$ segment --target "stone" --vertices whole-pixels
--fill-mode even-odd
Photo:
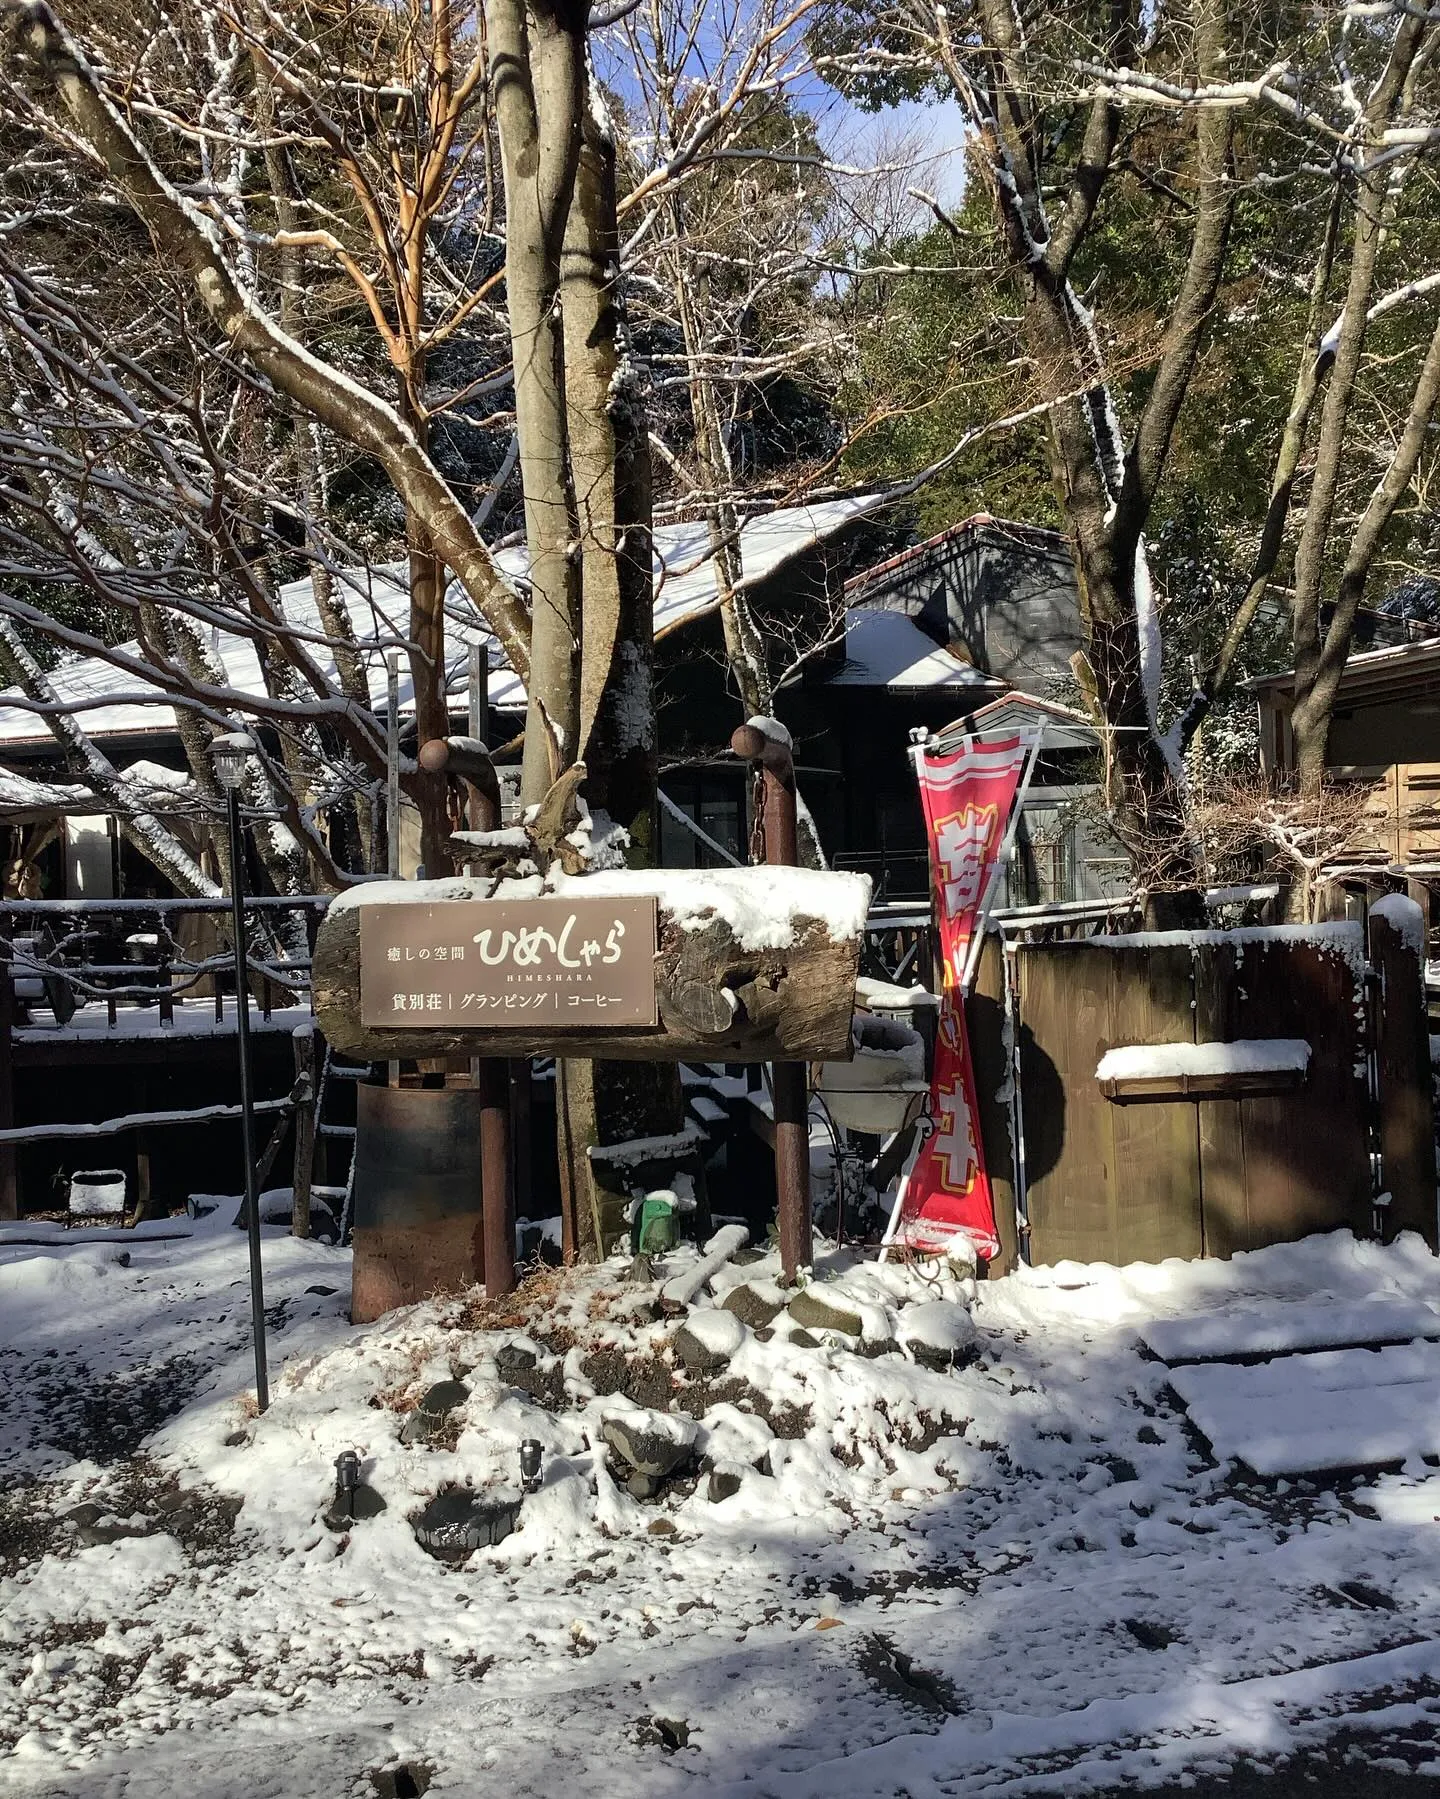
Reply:
[[[672,1520],[665,1518],[659,1518],[652,1521],[647,1527],[647,1533],[656,1536],[668,1536],[676,1534],[676,1527]]]
[[[479,1492],[464,1488],[448,1488],[435,1495],[410,1522],[418,1543],[430,1553],[442,1560],[462,1560],[477,1549],[498,1544],[515,1530],[522,1503],[518,1496],[497,1491]]]
[[[86,1504],[67,1515],[75,1525],[80,1543],[86,1547],[109,1544],[125,1539],[145,1537],[152,1534],[154,1527],[153,1520],[138,1514],[126,1519],[121,1519],[103,1511],[101,1507],[93,1504]]]
[[[803,1289],[792,1298],[788,1307],[789,1316],[797,1324],[812,1330],[830,1331],[856,1338],[863,1335],[863,1321],[859,1312],[848,1307],[840,1300],[827,1298],[813,1286]]]
[[[351,1495],[351,1515],[353,1520],[360,1521],[378,1516],[387,1510],[387,1502],[377,1489],[365,1482],[359,1482]]]
[[[859,1345],[859,1352],[865,1359],[875,1359],[900,1352],[900,1343],[894,1338],[889,1336],[882,1338],[864,1338]]]
[[[435,1384],[423,1396],[417,1408],[406,1421],[400,1432],[401,1441],[408,1444],[423,1440],[441,1429],[450,1413],[462,1406],[469,1397],[470,1389],[458,1380],[446,1380]]]
[[[710,1473],[707,1488],[707,1499],[712,1503],[720,1503],[739,1492],[742,1485],[742,1475],[738,1470],[727,1468],[715,1468]]]
[[[380,1515],[388,1509],[386,1500],[374,1487],[362,1481],[358,1483],[348,1496],[348,1502],[343,1505],[333,1503],[321,1519],[325,1527],[333,1532],[339,1533],[349,1530],[354,1524]]]
[[[676,1356],[689,1373],[699,1376],[709,1376],[723,1371],[745,1340],[746,1328],[739,1318],[728,1311],[710,1309],[692,1312],[671,1340]]]
[[[632,1498],[642,1502],[654,1497],[660,1486],[659,1481],[650,1476],[636,1472],[630,1475],[625,1484],[626,1490]]]
[[[691,1458],[698,1432],[695,1420],[653,1411],[637,1411],[613,1415],[603,1421],[601,1437],[633,1471],[657,1480],[666,1478]]]
[[[514,1343],[505,1343],[495,1353],[497,1376],[503,1384],[528,1392],[538,1369],[538,1358],[533,1351]]]
[[[723,1309],[733,1314],[745,1324],[756,1330],[769,1327],[784,1308],[784,1300],[778,1297],[772,1300],[749,1282],[733,1287],[722,1302]]]
[[[931,1369],[942,1371],[973,1359],[978,1351],[978,1330],[966,1307],[947,1301],[924,1301],[906,1307],[900,1319],[900,1339],[916,1362]]]
[[[803,1328],[796,1328],[791,1331],[786,1340],[792,1346],[807,1349],[819,1348],[821,1344],[819,1339]]]

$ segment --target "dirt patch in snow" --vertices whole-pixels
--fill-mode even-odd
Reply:
[[[109,1466],[135,1454],[148,1436],[180,1411],[193,1398],[205,1364],[185,1354],[132,1367],[96,1371],[81,1359],[53,1354],[25,1368],[24,1393],[29,1414],[28,1448],[46,1444],[71,1457]]]

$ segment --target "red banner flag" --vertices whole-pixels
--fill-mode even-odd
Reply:
[[[902,1183],[888,1240],[921,1251],[942,1251],[957,1235],[967,1238],[981,1257],[992,1258],[999,1250],[990,1185],[979,1132],[975,1082],[965,1026],[963,989],[973,939],[1005,841],[1010,816],[1030,746],[1019,737],[987,742],[976,739],[951,755],[916,754],[917,771],[928,829],[935,910],[943,964],[943,983],[926,1131]]]

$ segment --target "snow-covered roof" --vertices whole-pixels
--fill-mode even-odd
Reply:
[[[1071,707],[1017,690],[1004,694],[979,706],[963,723],[967,731],[1001,732],[1010,730],[1029,731],[1042,728],[1046,750],[1091,748],[1098,739],[1094,728],[1084,714]]]
[[[176,727],[173,708],[161,691],[99,656],[64,664],[49,676],[59,699],[74,708],[82,728],[95,737],[169,733]],[[755,585],[776,573],[789,560],[885,503],[885,493],[851,494],[775,511],[744,523],[739,546],[746,585]],[[655,531],[655,631],[660,636],[714,609],[719,603],[715,569],[705,521],[663,525]],[[386,691],[385,652],[406,642],[408,599],[402,564],[350,570],[342,592],[367,664],[372,703],[383,708]],[[447,597],[447,691],[462,708],[467,688],[469,647],[477,641],[490,646],[490,704],[502,710],[523,710],[526,698],[521,680],[501,661],[495,639],[457,583]],[[265,692],[254,641],[240,632],[216,632],[212,644],[224,667],[228,685],[243,695]],[[286,616],[293,628],[318,639],[306,647],[329,679],[335,681],[334,659],[323,633],[308,578],[281,589]],[[49,741],[49,732],[35,712],[2,703],[13,688],[0,695],[0,746]],[[523,579],[529,566],[523,545],[497,551],[496,564],[511,579]],[[402,712],[413,709],[413,691],[407,659],[401,655],[398,698]]]
[[[1432,679],[1440,666],[1440,636],[1430,636],[1355,653],[1348,657],[1341,675],[1341,692],[1360,687],[1374,687],[1415,678]],[[1294,685],[1295,670],[1290,668],[1271,674],[1251,677],[1239,684],[1243,691],[1283,693]]]
[[[871,586],[885,582],[890,576],[932,556],[968,534],[992,531],[1029,547],[1063,551],[1066,547],[1063,535],[1048,527],[1026,524],[997,517],[987,512],[979,512],[949,526],[922,542],[905,547],[886,560],[854,575],[846,584],[846,593],[856,599]]]
[[[1005,685],[941,646],[902,613],[857,607],[846,611],[845,664],[829,679],[832,685],[936,690],[949,688],[993,691]]]
[[[99,805],[94,790],[83,784],[38,780],[9,769],[0,768],[0,817],[15,822],[31,815],[45,819],[58,814],[93,814]],[[126,769],[127,782],[139,801],[155,812],[187,809],[194,801],[193,784],[187,774],[143,760]]]

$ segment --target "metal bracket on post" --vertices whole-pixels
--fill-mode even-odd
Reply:
[[[772,1100],[774,1113],[778,1227],[783,1277],[792,1283],[814,1259],[809,1157],[808,1080],[805,1063],[777,1062],[772,1064]],[[791,740],[788,731],[774,719],[764,718],[749,721],[731,736],[732,752],[761,770],[763,798],[762,823],[765,863],[774,866],[795,866],[798,860],[797,801]]]

